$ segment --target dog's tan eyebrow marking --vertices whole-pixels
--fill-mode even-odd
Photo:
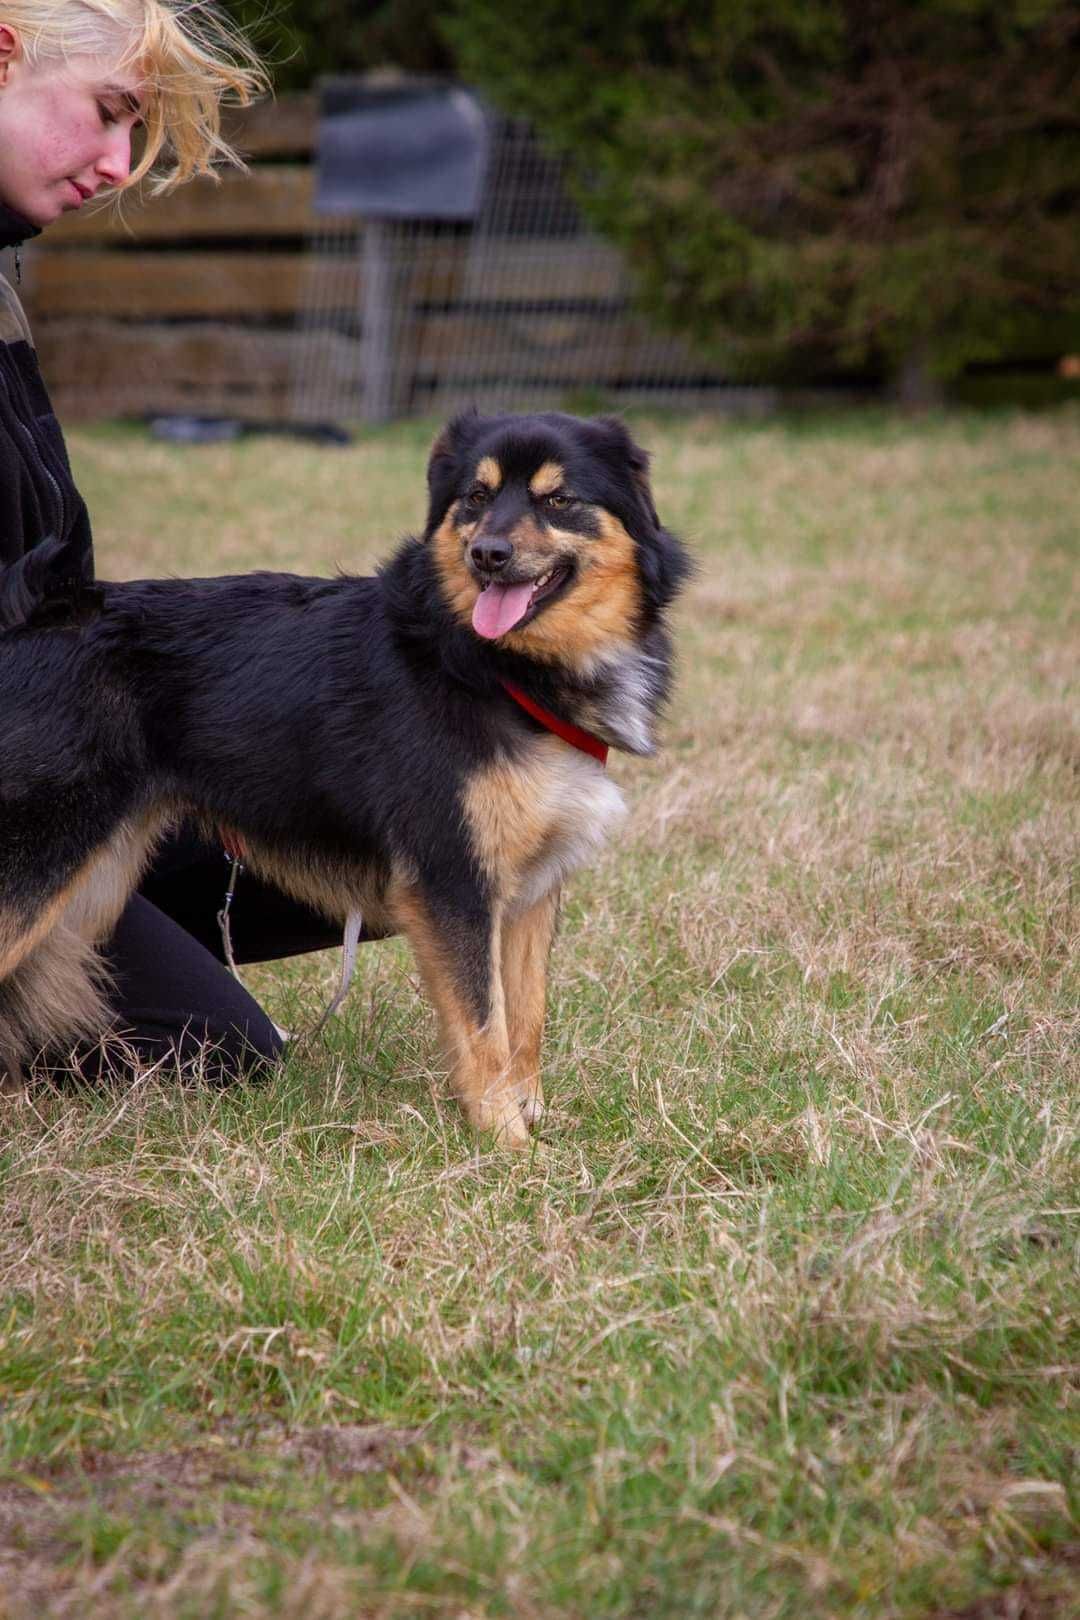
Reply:
[[[553,493],[561,487],[565,478],[565,470],[559,463],[552,461],[545,461],[530,479],[529,488],[532,495],[542,497]]]
[[[484,456],[478,463],[475,474],[477,481],[484,484],[493,490],[499,490],[503,481],[503,470],[493,456]]]

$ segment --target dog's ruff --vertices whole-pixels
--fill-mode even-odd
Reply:
[[[248,867],[339,923],[359,911],[368,937],[405,932],[438,1017],[454,1090],[473,1126],[521,1147],[542,1110],[540,1058],[547,962],[562,880],[594,855],[623,813],[621,794],[599,761],[524,712],[507,683],[550,719],[617,750],[651,753],[672,667],[663,613],[687,573],[686,553],[655,516],[644,457],[619,422],[550,415],[455,419],[436,442],[429,466],[429,516],[422,539],[408,539],[375,578],[308,579],[278,574],[85,586],[71,575],[62,545],[47,543],[0,576],[0,1071],[16,1077],[40,1054],[108,1030],[107,990],[94,947],[107,938],[159,840],[180,815],[237,834]]]

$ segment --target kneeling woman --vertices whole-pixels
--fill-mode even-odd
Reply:
[[[219,130],[222,101],[248,102],[266,80],[251,46],[204,8],[179,0],[0,0],[0,248],[17,250],[62,215],[147,177],[164,190],[210,172],[215,161],[235,161]],[[274,1025],[221,964],[217,918],[228,872],[223,852],[182,833],[169,844],[122,916],[106,953],[113,972],[114,1041],[76,1055],[80,1071],[90,1075],[121,1062],[177,1062],[227,1077],[277,1058],[283,1043]],[[11,563],[51,534],[66,538],[87,579],[94,573],[88,512],[73,482],[61,434],[40,376],[29,330],[14,287],[0,275],[0,565]],[[232,931],[238,960],[266,960],[339,943],[335,930],[276,891],[245,876],[237,900]],[[133,137],[140,153],[132,167]]]

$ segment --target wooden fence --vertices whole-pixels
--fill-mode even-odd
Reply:
[[[26,256],[26,300],[43,369],[63,419],[173,413],[221,414],[265,421],[281,421],[292,413],[293,384],[312,334],[297,323],[306,295],[320,273],[319,244],[328,226],[314,211],[315,96],[298,94],[238,114],[230,134],[251,165],[247,173],[225,173],[218,182],[197,181],[169,196],[63,216]],[[428,243],[417,236],[393,294],[409,318],[395,323],[407,353],[387,410],[422,409],[491,385],[484,361],[497,354],[510,372],[554,390],[618,389],[660,362],[674,382],[698,380],[702,366],[677,343],[659,337],[626,309],[626,274],[617,254],[590,242],[566,242],[557,248],[564,308],[552,309],[537,296],[536,267],[551,246],[521,238],[504,244],[478,304],[475,287],[467,288],[469,238]],[[362,331],[332,338],[333,367],[355,381],[353,415],[362,415],[369,350]],[[364,257],[358,254],[343,267],[339,256],[331,267],[340,296],[358,312],[365,309]]]

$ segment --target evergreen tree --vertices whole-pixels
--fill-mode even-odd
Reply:
[[[622,246],[655,315],[749,371],[795,354],[807,362],[887,369],[915,381],[1014,352],[1034,323],[1050,315],[1080,317],[1080,52],[1080,3],[1048,0],[588,0],[573,9],[560,0],[532,0],[526,20],[503,0],[457,0],[443,27],[463,75],[509,112],[529,117],[554,148],[568,155],[585,210],[599,229]]]
[[[388,66],[420,74],[452,74],[455,69],[451,52],[437,26],[436,13],[427,0],[222,0],[221,10],[250,34],[266,57],[277,90],[305,89],[323,75],[353,73]]]

